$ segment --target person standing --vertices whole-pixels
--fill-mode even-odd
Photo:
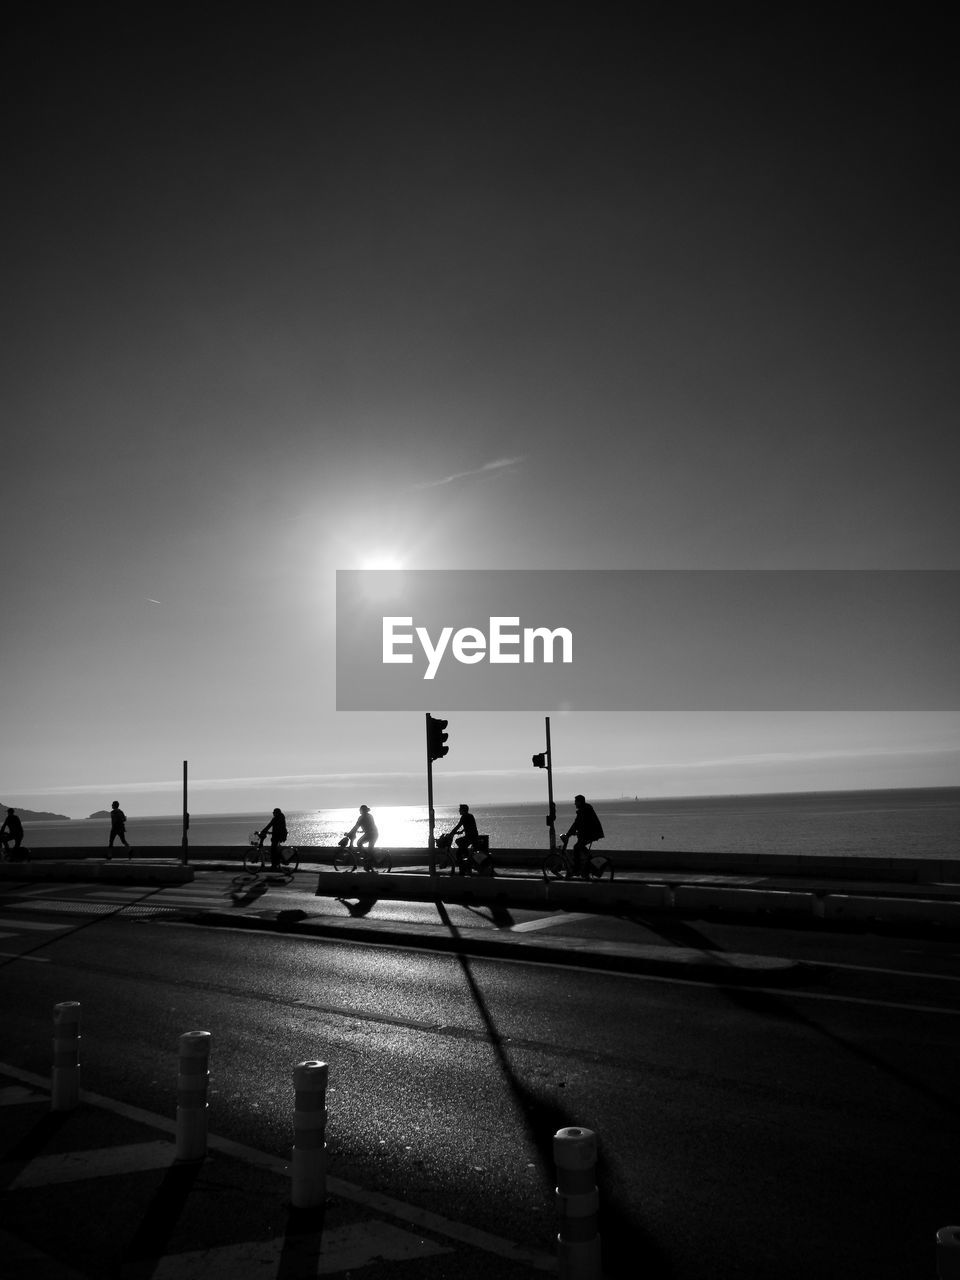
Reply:
[[[118,801],[112,802],[110,815],[111,827],[108,845],[107,861],[111,859],[112,855],[109,851],[113,846],[115,840],[119,838],[120,842],[127,851],[128,859],[132,857],[132,851],[126,839],[125,833],[126,815],[120,807]]]
[[[273,809],[272,818],[264,828],[257,834],[261,845],[269,832],[270,838],[271,869],[281,869],[280,852],[280,847],[288,838],[285,816],[279,807]]]
[[[7,811],[7,815],[0,829],[0,842],[2,846],[4,855],[8,854],[11,843],[15,851],[19,850],[22,844],[24,833],[22,823],[14,808],[10,807]]]
[[[572,834],[577,837],[573,850],[573,875],[579,877],[582,873],[583,860],[580,855],[589,851],[591,844],[596,840],[604,838],[604,832],[597,814],[592,805],[588,804],[582,794],[577,794],[574,799],[576,814],[573,822],[562,838],[565,848]]]

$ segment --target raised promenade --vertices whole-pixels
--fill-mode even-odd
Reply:
[[[766,923],[807,925],[819,928],[876,926],[960,930],[960,859],[861,858],[611,851],[615,872],[613,881],[589,882],[545,879],[540,869],[545,850],[492,850],[496,871],[494,877],[430,875],[425,849],[390,849],[393,873],[341,873],[333,869],[335,847],[302,848],[300,878],[315,874],[314,892],[325,897],[368,895],[407,901],[439,901],[618,914],[634,911],[674,913],[685,917],[729,916]],[[72,880],[171,885],[193,879],[193,866],[241,870],[244,850],[226,846],[163,846],[138,848],[130,860],[116,852],[111,860],[89,847],[39,849],[26,862],[0,862],[0,879]]]

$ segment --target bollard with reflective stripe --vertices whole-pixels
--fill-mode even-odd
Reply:
[[[207,1154],[207,1112],[208,1062],[212,1037],[209,1031],[193,1031],[182,1034],[179,1039],[179,1064],[176,1125],[176,1159],[181,1161],[202,1160]]]
[[[560,1280],[601,1280],[601,1247],[598,1225],[599,1196],[596,1181],[597,1142],[594,1131],[578,1127],[567,1127],[556,1132],[553,1143],[557,1179],[556,1196],[559,1218],[558,1255]]]
[[[960,1280],[960,1226],[947,1226],[937,1231],[937,1274],[938,1280]]]
[[[55,1111],[65,1111],[75,1108],[79,1102],[79,1075],[80,1003],[73,1001],[57,1003],[53,1009],[54,1028],[51,1109]]]
[[[328,1065],[317,1060],[299,1063],[294,1072],[295,1100],[294,1123],[294,1142],[292,1154],[292,1205],[297,1208],[314,1208],[323,1204],[326,1191],[326,1163],[325,1130],[326,1118],[325,1097],[328,1075]]]

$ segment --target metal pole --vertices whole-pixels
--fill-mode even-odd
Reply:
[[[547,823],[549,830],[549,846],[551,851],[556,850],[557,844],[555,827],[556,815],[556,810],[554,801],[552,771],[552,755],[550,725],[550,718],[545,716],[548,790],[548,797],[549,811],[547,819]]]
[[[426,741],[428,808],[429,833],[428,838],[429,860],[429,872],[431,876],[436,875],[435,854],[435,817],[433,799],[432,759],[430,753],[429,728],[430,714],[426,713],[425,723]]]
[[[183,760],[183,802],[181,847],[183,851],[181,861],[185,865],[188,860],[188,838],[187,833],[189,825],[188,800],[188,762]]]

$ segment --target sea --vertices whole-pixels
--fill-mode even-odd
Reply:
[[[645,799],[628,797],[592,800],[605,830],[604,850],[620,850],[930,858],[960,858],[960,788],[925,788]],[[547,849],[549,845],[545,803],[481,805],[473,808],[481,832],[489,835],[491,848]],[[25,821],[25,845],[38,848],[106,846],[109,827],[107,819]],[[269,813],[191,814],[189,844],[244,848],[251,832],[267,823]],[[357,808],[331,808],[286,813],[290,846],[332,846],[357,818]],[[427,806],[385,806],[374,809],[382,848],[426,848],[428,833]],[[132,847],[180,846],[182,830],[181,815],[153,816],[128,814],[127,837]],[[437,834],[453,827],[459,817],[456,807],[435,807]],[[565,831],[575,816],[572,804],[558,805],[557,833]]]

